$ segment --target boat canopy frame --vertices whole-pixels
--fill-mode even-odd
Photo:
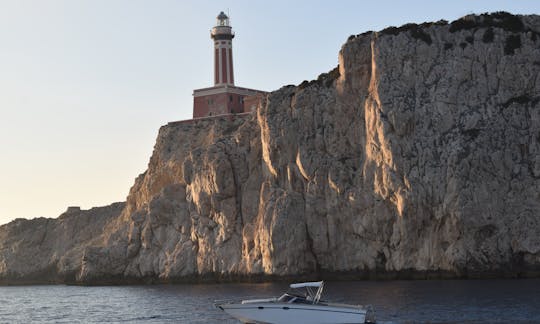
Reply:
[[[298,289],[305,288],[307,293],[306,298],[308,300],[312,301],[313,304],[317,304],[320,300],[324,288],[324,284],[323,280],[318,282],[312,282],[296,283],[290,284],[290,288],[294,289]]]

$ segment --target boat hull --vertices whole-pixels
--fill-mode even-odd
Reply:
[[[366,310],[361,308],[302,304],[276,303],[250,303],[248,304],[221,304],[217,306],[230,315],[245,323],[254,323],[283,324],[287,323],[308,324],[322,324],[361,323],[365,323],[366,314]]]

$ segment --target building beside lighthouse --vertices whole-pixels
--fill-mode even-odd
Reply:
[[[212,116],[243,113],[253,111],[256,107],[261,97],[266,93],[263,91],[235,86],[234,78],[232,42],[235,35],[229,22],[229,18],[223,11],[217,17],[217,22],[211,31],[211,38],[214,43],[214,86],[211,87],[193,90],[194,101],[193,112],[193,118],[198,118]]]

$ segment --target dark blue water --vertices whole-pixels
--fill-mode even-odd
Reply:
[[[268,284],[243,284],[95,287],[61,286],[40,286],[0,287],[0,323],[208,323],[238,323],[219,310],[212,307],[213,300],[251,296],[260,297],[278,295],[288,287],[285,283]],[[522,280],[429,281],[327,282],[324,299],[355,304],[371,304],[375,309],[378,321],[382,323],[540,323],[540,279]]]

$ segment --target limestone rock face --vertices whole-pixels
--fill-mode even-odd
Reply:
[[[252,116],[171,123],[161,128],[147,171],[136,179],[121,215],[105,225],[92,244],[79,244],[81,253],[71,254],[58,274],[76,271],[76,281],[87,283],[115,280],[142,280],[169,281],[199,278],[236,278],[256,276],[290,276],[350,273],[355,275],[439,272],[457,276],[537,273],[540,268],[540,47],[540,17],[501,14],[469,16],[449,24],[445,22],[404,26],[350,37],[339,52],[339,68],[312,81],[282,88],[267,95]],[[5,248],[0,251],[0,274],[14,268]],[[0,230],[0,242],[6,247],[7,238],[19,235]]]
[[[74,281],[76,274],[80,272],[82,256],[86,247],[96,244],[107,223],[119,216],[124,207],[124,203],[115,203],[105,207],[99,207],[88,210],[82,210],[71,207],[57,219],[38,218],[30,220],[18,219],[0,227],[0,283],[42,283],[67,282]]]
[[[143,278],[169,279],[203,274],[248,272],[244,258],[243,246],[245,237],[254,237],[256,229],[245,226],[257,216],[259,208],[259,192],[261,185],[260,131],[255,121],[241,118],[172,124],[162,127],[147,171],[138,178],[129,195],[124,212],[118,221],[105,235],[105,244],[100,248],[87,249],[80,277],[82,281],[98,280],[108,274],[134,279]]]

